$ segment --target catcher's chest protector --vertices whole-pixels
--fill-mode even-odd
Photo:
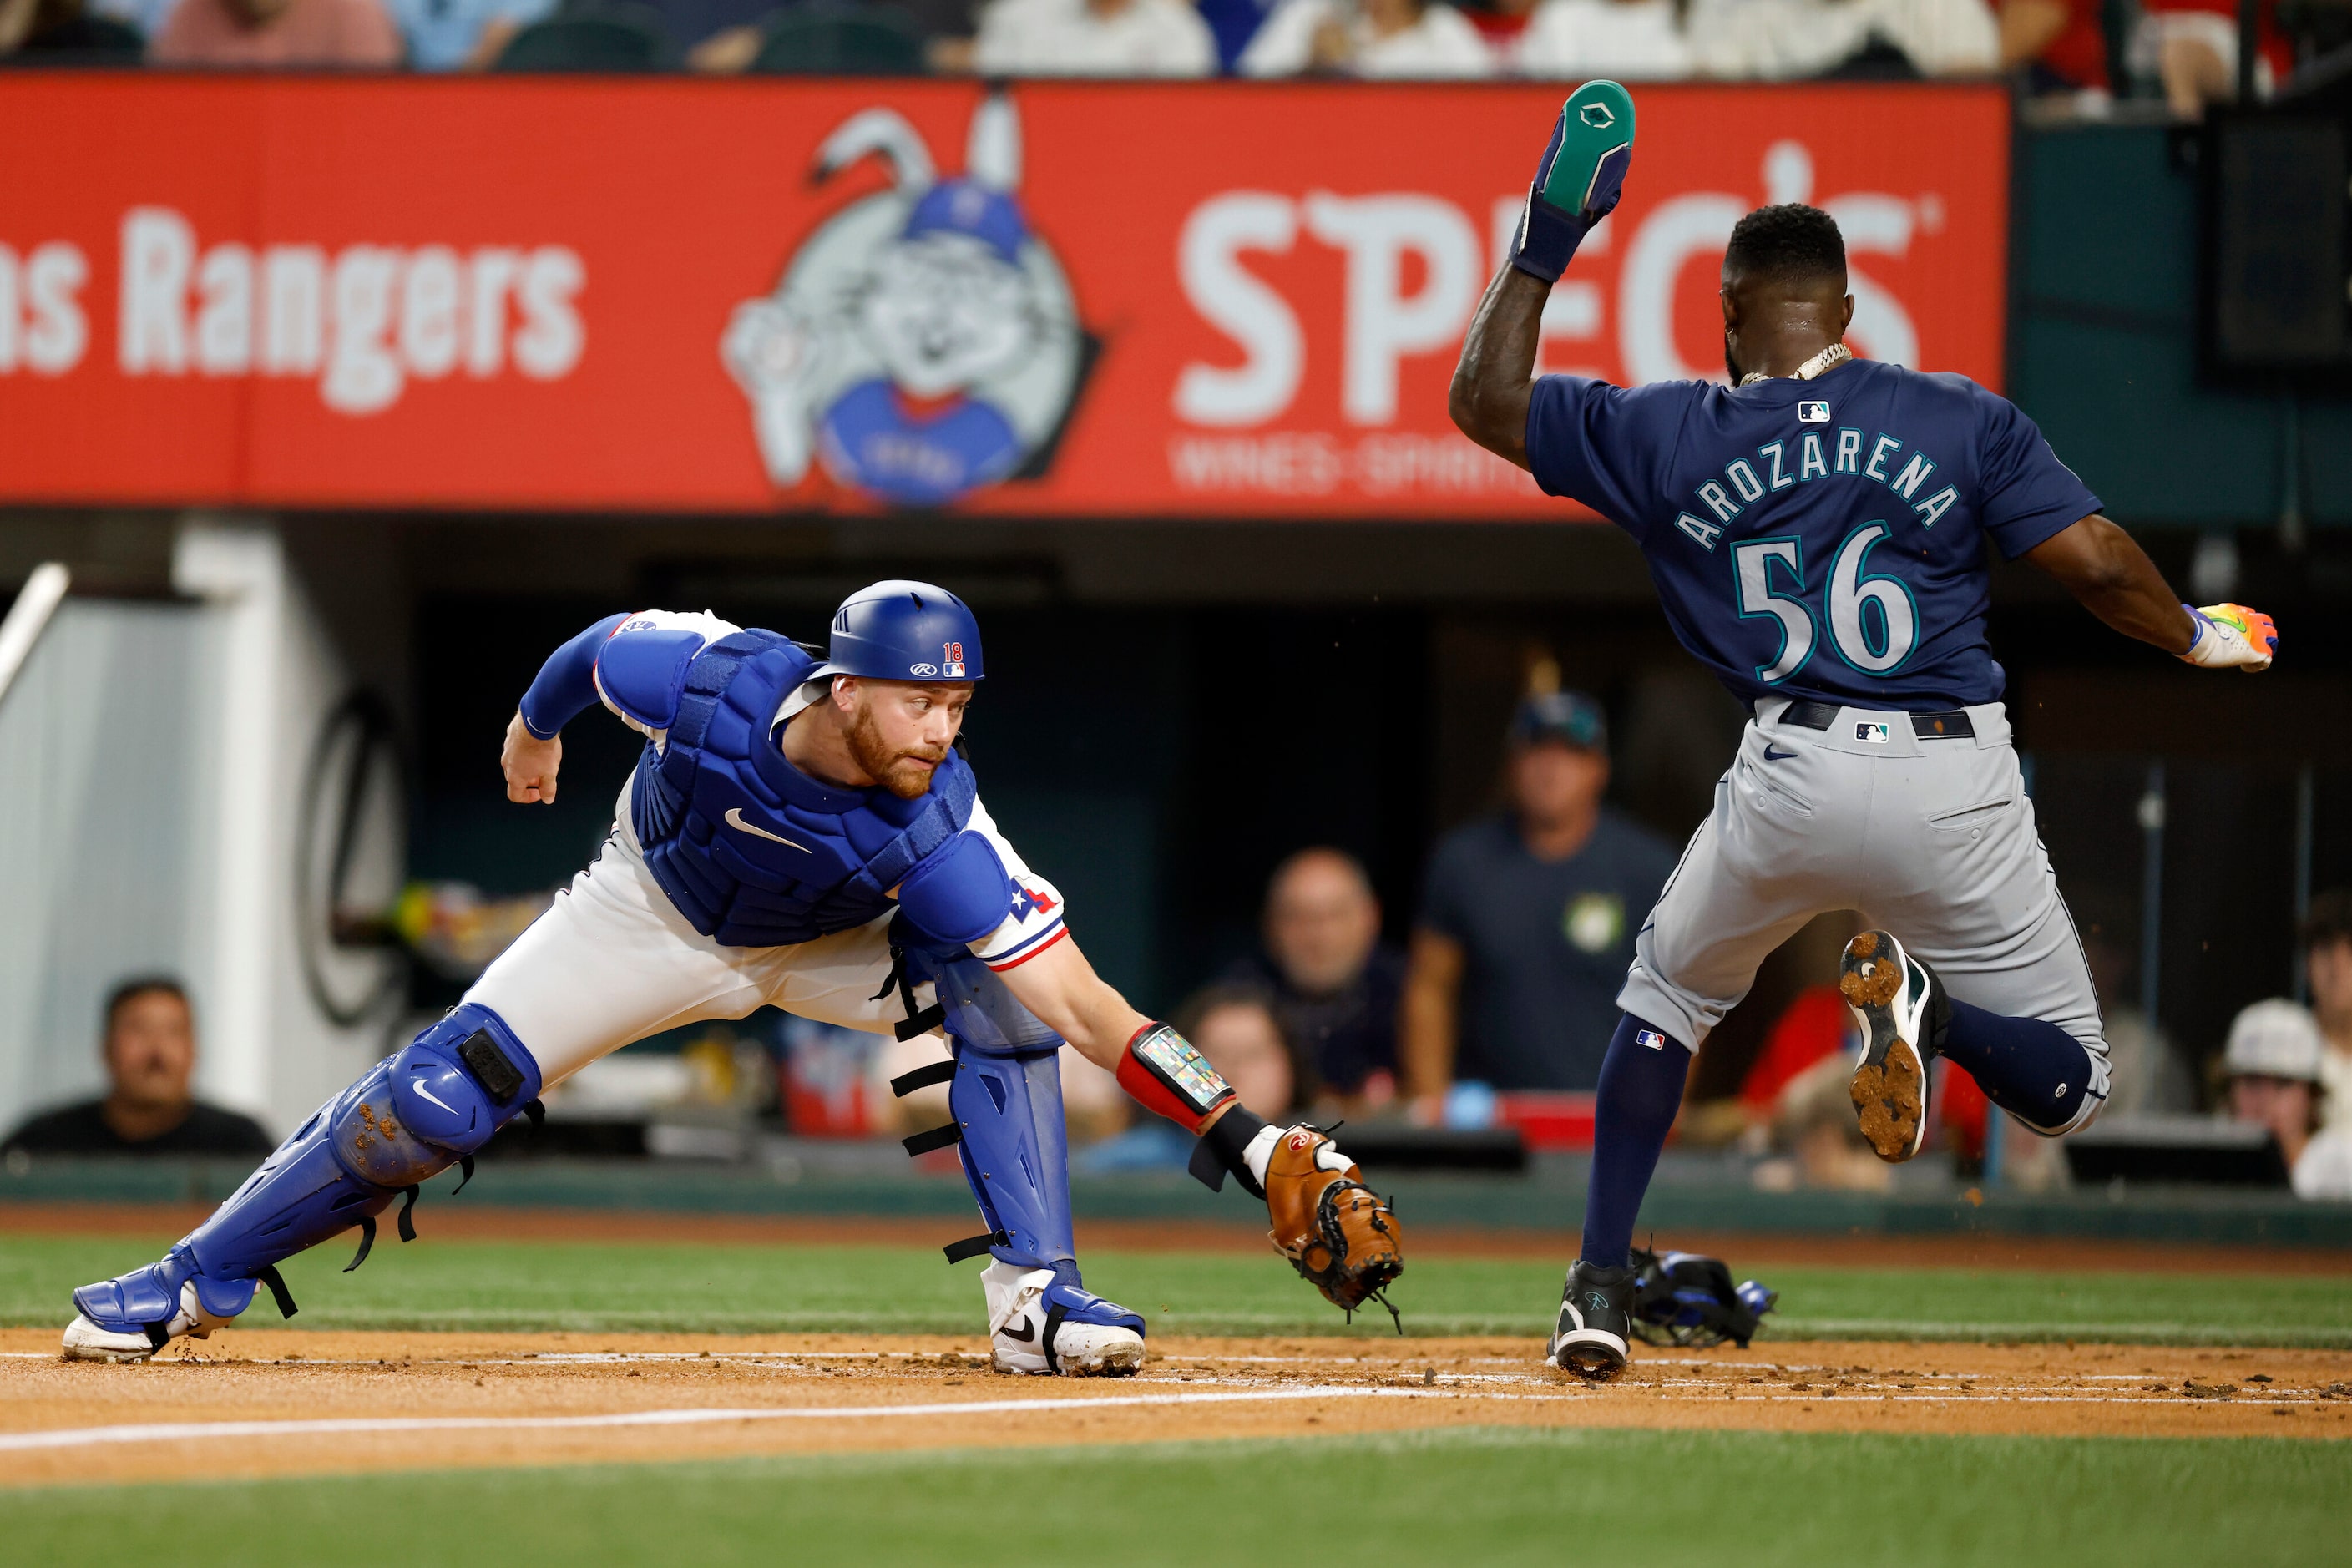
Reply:
[[[694,658],[663,751],[649,743],[636,768],[631,822],[655,879],[697,931],[731,947],[793,944],[866,924],[892,907],[887,895],[921,859],[952,837],[970,819],[976,788],[970,767],[953,752],[935,772],[930,791],[909,802],[882,788],[842,789],[822,784],[791,767],[770,732],[778,707],[815,668],[814,658],[775,633],[753,630],[722,638]]]

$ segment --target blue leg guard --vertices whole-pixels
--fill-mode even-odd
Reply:
[[[1047,1309],[1058,1318],[1144,1331],[1142,1318],[1086,1291],[1075,1258],[1068,1182],[1066,1132],[1057,1061],[1062,1038],[1023,1007],[991,970],[962,950],[946,957],[910,950],[906,954],[909,982],[936,984],[940,1019],[952,1042],[954,1062],[910,1074],[893,1086],[900,1092],[943,1081],[950,1085],[950,1124],[905,1140],[911,1154],[953,1145],[989,1231],[945,1248],[950,1263],[987,1252],[996,1262],[1024,1270],[1052,1269],[1056,1279],[1046,1293]]]
[[[958,1050],[949,1102],[961,1137],[959,1151],[964,1172],[991,1234],[990,1254],[997,1260],[1028,1268],[1055,1268],[1074,1259],[1063,1105],[1056,1055],[996,1056],[965,1047]]]
[[[145,1334],[155,1346],[165,1342],[183,1307],[183,1286],[193,1284],[197,1303],[214,1319],[233,1318],[250,1304],[257,1283],[268,1283],[284,1316],[296,1310],[275,1268],[279,1261],[357,1225],[363,1233],[354,1268],[374,1241],[375,1216],[405,1194],[399,1224],[404,1241],[415,1236],[410,1216],[421,1182],[461,1162],[470,1176],[472,1154],[514,1115],[535,1112],[541,1082],[538,1065],[501,1018],[486,1007],[469,1004],[457,1008],[315,1112],[204,1224],[174,1246],[163,1259],[115,1279],[82,1287],[73,1296],[79,1313],[104,1332]]]

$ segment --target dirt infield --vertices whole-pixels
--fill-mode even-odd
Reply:
[[[2264,1246],[2244,1247],[1969,1234],[1906,1237],[1677,1233],[1660,1243],[1733,1258],[1741,1268],[1778,1266],[1928,1267],[2207,1274],[2352,1277],[2352,1249]],[[456,1239],[667,1243],[938,1245],[943,1223],[936,1218],[781,1216],[437,1205],[429,1214],[433,1235]],[[169,1237],[185,1234],[213,1212],[209,1205],[0,1203],[0,1234]],[[1268,1245],[1262,1227],[1193,1222],[1080,1220],[1076,1232],[1081,1248],[1264,1252]],[[1576,1233],[1431,1227],[1412,1232],[1416,1255],[1570,1259],[1579,1244]]]
[[[1751,1351],[1648,1351],[1619,1384],[1591,1388],[1544,1367],[1537,1342],[1514,1339],[1362,1341],[1157,1339],[1144,1373],[1119,1382],[995,1376],[978,1341],[940,1337],[363,1333],[278,1330],[230,1331],[134,1367],[60,1363],[53,1330],[0,1330],[0,1485],[691,1458],[743,1454],[1332,1434],[1476,1424],[2087,1436],[2256,1436],[2352,1438],[2352,1352],[1760,1341]]]
[[[1619,1384],[1594,1389],[1546,1368],[1534,1339],[1154,1338],[1141,1375],[1116,1382],[999,1377],[988,1369],[984,1340],[937,1335],[365,1332],[253,1328],[180,1344],[151,1364],[121,1367],[59,1362],[55,1328],[0,1330],[0,1485],[694,1458],[743,1454],[1311,1435],[1487,1425],[2095,1436],[2281,1436],[2352,1439],[2352,1351],[1760,1340],[1751,1351],[1646,1351]],[[2188,1247],[1970,1237],[1674,1237],[1758,1268],[1781,1264],[2352,1275],[2352,1254],[2282,1248]],[[436,1236],[539,1241],[935,1244],[938,1222],[443,1208],[434,1214]],[[202,1209],[0,1205],[0,1233],[172,1235],[203,1218]],[[1256,1251],[1266,1243],[1253,1228],[1129,1223],[1081,1226],[1087,1247]],[[1533,1233],[1432,1232],[1415,1239],[1423,1253],[1564,1258],[1574,1238]]]

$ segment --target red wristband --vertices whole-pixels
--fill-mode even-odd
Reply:
[[[1119,1086],[1148,1109],[1197,1134],[1210,1116],[1234,1097],[1234,1091],[1199,1052],[1171,1026],[1155,1022],[1136,1032],[1120,1058],[1116,1075]]]

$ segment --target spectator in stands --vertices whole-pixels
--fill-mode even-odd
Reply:
[[[1691,52],[1684,33],[1678,0],[1546,0],[1536,9],[1516,47],[1517,70],[1528,76],[1580,79],[1598,76],[1633,81],[1673,79],[1692,74]]]
[[[1497,1089],[1592,1089],[1618,1015],[1616,997],[1633,954],[1633,938],[1675,865],[1674,852],[1652,834],[1601,803],[1610,772],[1605,716],[1590,696],[1565,690],[1526,698],[1511,721],[1507,771],[1509,809],[1447,834],[1433,854],[1409,960],[1400,1047],[1414,1119],[1435,1121],[1453,1079],[1481,1080]]]
[[[2000,62],[2000,29],[1983,0],[1692,0],[1686,31],[1699,72],[1716,77],[1784,79],[1829,76],[1886,77],[1991,75]]]
[[[1764,1046],[1740,1083],[1738,1098],[1755,1121],[1769,1121],[1787,1085],[1828,1058],[1851,1058],[1858,1052],[1859,1035],[1853,1013],[1835,984],[1822,984],[1801,991],[1776,1020],[1767,1036]]]
[[[2232,1023],[2222,1064],[2229,1092],[2224,1114],[2231,1121],[2267,1127],[2275,1137],[2299,1197],[2352,1199],[2352,1132],[2321,1131],[2323,1094],[2318,1079],[2325,1048],[2318,1026],[2308,1010],[2288,1000],[2273,999],[2255,1003],[2241,1011]]]
[[[2323,1114],[2329,1128],[2352,1132],[2352,889],[2336,888],[2313,899],[2302,927],[2306,974],[2312,1007],[2324,1046],[2316,1076],[2323,1092]]]
[[[406,40],[409,63],[416,69],[426,71],[481,70],[489,68],[519,30],[555,12],[557,0],[384,0],[391,16]]]
[[[2001,67],[2019,75],[2029,92],[2084,91],[2098,98],[2160,92],[2174,113],[2190,121],[2200,117],[2207,104],[2234,100],[2238,61],[2237,8],[2232,0],[2144,0],[2116,15],[2098,0],[2003,0],[2000,19]],[[2294,68],[2293,46],[2277,26],[2273,7],[2261,6],[2256,88],[2265,97],[2275,80]],[[2115,39],[2126,79],[2119,84],[2111,79],[2108,24],[2112,17],[2124,27]]]
[[[2200,120],[2208,105],[2231,102],[2236,99],[2239,61],[2239,25],[2233,0],[2142,0],[2125,50],[2126,68],[2135,79],[2159,87],[2169,109],[2180,119]],[[2253,78],[2257,97],[2268,97],[2277,76],[2292,67],[2292,54],[2275,28],[2272,6],[2263,6]]]
[[[1770,1102],[1769,1143],[1775,1153],[1755,1166],[1750,1178],[1761,1191],[1786,1192],[1801,1187],[1882,1193],[1892,1186],[1893,1169],[1876,1157],[1860,1135],[1850,1098],[1851,1060],[1840,1056],[1822,1058],[1785,1082]]]
[[[1290,1053],[1278,1020],[1263,994],[1250,987],[1214,986],[1199,993],[1178,1010],[1178,1027],[1202,1053],[1233,1087],[1243,1107],[1270,1121],[1284,1122],[1301,1099]]]
[[[176,0],[89,0],[87,9],[90,15],[118,22],[136,30],[142,39],[142,53],[146,42],[155,38],[176,4]]]
[[[1353,857],[1332,847],[1302,849],[1283,862],[1270,880],[1263,916],[1263,950],[1235,965],[1226,979],[1264,994],[1287,1044],[1302,1100],[1331,1100],[1333,1114],[1360,1116],[1389,1102],[1395,1096],[1396,1023],[1404,972],[1404,955],[1380,941],[1381,906],[1362,866]]]
[[[1521,40],[1540,0],[1465,0],[1458,6],[1464,17],[1473,25],[1496,63],[1498,73],[1507,74],[1511,70]]]
[[[404,61],[404,45],[398,29],[378,0],[178,0],[149,49],[150,62],[171,67],[341,68],[396,69]]]
[[[1282,0],[1239,58],[1239,73],[1255,77],[1283,77],[1307,74],[1381,79],[1475,79],[1496,75],[1497,60],[1470,20],[1443,0]]]
[[[1196,10],[1210,29],[1216,47],[1219,73],[1229,73],[1238,68],[1238,59],[1275,6],[1276,0],[1196,0]]]
[[[2037,94],[2074,91],[2107,92],[2109,85],[2101,0],[2002,0],[1998,19],[2001,68],[2018,79],[2028,92]]]
[[[2140,1008],[2135,977],[2139,933],[2132,900],[2113,890],[2094,885],[2082,889],[2068,900],[2093,982],[2109,1056],[2110,1079],[2103,1115],[2187,1114],[2199,1109],[2190,1068],[2164,1029]]]
[[[1212,31],[1188,0],[992,0],[980,14],[978,32],[971,55],[971,68],[989,77],[1062,76],[1195,78],[1214,74],[1219,61]]]
[[[15,66],[105,66],[137,65],[143,50],[143,38],[133,26],[110,17],[90,14],[81,0],[0,0],[0,60]]]
[[[277,1142],[248,1117],[198,1102],[190,1089],[197,1047],[190,1005],[183,985],[168,977],[150,976],[125,981],[111,992],[103,1013],[103,1058],[110,1087],[106,1097],[38,1114],[16,1129],[0,1149],[35,1153],[266,1156]]]

